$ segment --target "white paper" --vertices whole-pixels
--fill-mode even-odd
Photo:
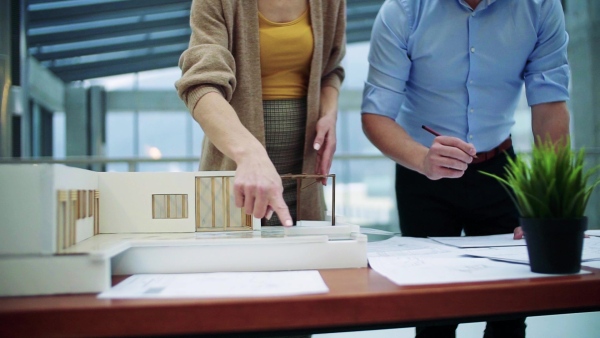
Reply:
[[[587,230],[585,233],[589,236],[591,236],[600,237],[600,229],[595,229],[593,230]]]
[[[399,256],[391,256],[387,257],[369,257],[369,263],[372,268],[398,285],[438,284],[443,283],[474,282],[542,277],[548,277],[548,274],[540,274],[531,272],[528,265],[506,263],[483,258],[463,257],[457,257],[443,258],[439,257]]]
[[[471,256],[482,257],[499,260],[518,263],[529,264],[529,259],[526,247],[496,247],[494,248],[466,249],[465,248],[464,253]],[[597,260],[600,260],[600,238],[596,237],[591,237],[589,238],[585,238],[583,243],[582,258],[582,262]]]
[[[492,248],[465,249],[463,254],[471,256],[486,258],[514,263],[529,264],[529,259],[527,249],[526,247],[496,247]]]
[[[460,256],[460,250],[456,248],[440,244],[428,239],[423,238],[405,237],[396,236],[385,240],[376,242],[369,242],[367,246],[367,253],[368,257],[403,256],[415,255],[422,256],[431,256],[442,255],[447,257],[449,255]]]
[[[528,265],[503,262],[483,258],[466,256],[465,252],[472,250],[485,250],[508,249],[525,250],[526,256],[526,247],[522,246],[512,247],[503,247],[480,249],[462,249],[441,244],[430,239],[403,237],[394,237],[383,241],[368,243],[367,247],[369,264],[376,271],[399,285],[433,284],[465,282],[475,282],[552,276],[548,274],[540,274],[531,272]]]
[[[598,260],[594,261],[582,262],[582,266],[589,267],[593,268],[600,269],[600,260]]]
[[[446,237],[428,237],[431,239],[440,243],[461,248],[491,247],[518,246],[525,246],[526,244],[524,240],[517,240],[513,239],[513,234],[499,234],[501,235],[477,236]]]
[[[99,294],[97,298],[184,298],[249,297],[285,296],[306,294],[327,293],[329,290],[318,271],[311,270],[305,271],[253,272],[228,272],[181,274],[141,274],[131,276],[109,290]]]

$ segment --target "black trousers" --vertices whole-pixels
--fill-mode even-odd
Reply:
[[[462,178],[431,180],[421,174],[397,165],[396,170],[396,192],[401,232],[403,236],[417,237],[438,236],[460,236],[463,230],[467,236],[487,235],[512,233],[518,225],[518,212],[506,190],[493,178],[483,175],[478,171],[484,171],[504,176],[504,167],[507,162],[506,156],[514,156],[514,151],[511,147],[505,154],[498,155],[487,161],[469,166]],[[484,338],[501,337],[525,337],[525,317],[514,320],[488,321]],[[455,337],[456,324],[439,326],[416,327],[417,338],[432,337]]]

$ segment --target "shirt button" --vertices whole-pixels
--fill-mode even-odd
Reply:
[[[471,16],[475,17],[476,15],[476,13],[472,13]]]
[[[469,135],[469,139],[473,139],[473,135]]]
[[[475,52],[475,47],[471,47],[470,51],[473,53]]]
[[[470,112],[473,113],[474,111],[473,107],[472,109],[471,107]]]
[[[469,80],[469,84],[473,84],[473,80]]]

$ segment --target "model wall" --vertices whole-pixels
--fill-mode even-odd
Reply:
[[[100,173],[99,178],[100,202],[100,233],[130,233],[195,232],[195,177],[199,173],[187,172],[178,173]],[[168,203],[178,205],[183,200],[185,204],[182,208],[185,212],[185,217],[172,209],[174,217],[166,218],[154,218],[161,215],[154,207],[157,198],[162,199],[165,195]]]
[[[81,169],[58,165],[40,164],[42,165],[0,165],[0,216],[0,254],[52,254],[58,251],[59,241],[57,227],[57,206],[58,192],[62,190],[68,194],[72,191],[84,190],[89,191],[97,190],[97,173]],[[73,234],[80,233],[79,237],[74,238],[75,243],[90,235],[90,221],[83,220],[76,220],[72,226],[80,231],[73,230]]]

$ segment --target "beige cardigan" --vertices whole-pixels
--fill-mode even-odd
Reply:
[[[182,70],[182,76],[175,84],[179,95],[191,112],[201,97],[210,92],[221,93],[238,114],[241,123],[265,146],[265,137],[262,104],[261,76],[259,43],[258,10],[256,0],[194,0],[191,7],[190,23],[192,31],[189,47],[181,56],[179,65]],[[307,98],[307,121],[304,152],[303,173],[315,173],[316,153],[312,146],[316,133],[316,124],[320,116],[320,90],[322,86],[332,86],[338,90],[344,77],[344,71],[340,64],[345,52],[346,0],[310,0],[310,15],[315,44],[311,66]],[[313,184],[301,191],[300,202],[302,219],[319,219],[323,218],[324,204],[322,186],[318,184]],[[200,163],[200,170],[236,170],[236,163],[225,156],[205,137],[203,142]],[[313,180],[305,180],[303,186],[310,184]]]

